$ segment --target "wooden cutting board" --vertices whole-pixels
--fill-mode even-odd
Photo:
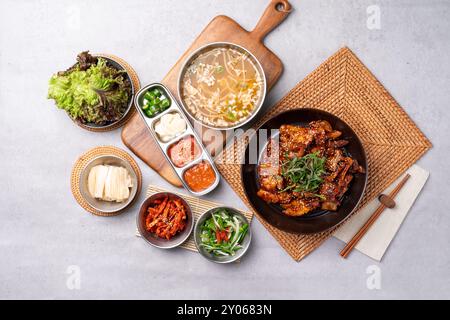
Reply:
[[[171,92],[178,100],[177,88],[178,76],[181,68],[185,60],[198,48],[209,43],[222,41],[234,43],[242,46],[254,54],[261,64],[265,72],[268,91],[274,85],[279,78],[283,70],[283,66],[280,59],[264,45],[263,41],[266,35],[276,27],[288,16],[291,11],[291,4],[286,0],[272,0],[268,6],[254,29],[250,32],[244,29],[236,22],[230,18],[222,15],[216,17],[212,20],[195,40],[190,47],[181,57],[161,82],[171,90]],[[124,127],[122,131],[122,141],[128,148],[170,183],[181,188],[181,182],[172,168],[165,158],[157,143],[153,138],[146,125],[138,113],[136,113]],[[203,142],[207,148],[214,148],[214,142],[204,139]],[[200,129],[199,135],[203,137]]]

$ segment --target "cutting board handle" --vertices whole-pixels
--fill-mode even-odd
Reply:
[[[289,14],[292,10],[292,6],[290,4],[287,0],[271,0],[271,2],[268,6],[254,29],[250,33],[261,42],[263,41],[264,37],[284,20]]]

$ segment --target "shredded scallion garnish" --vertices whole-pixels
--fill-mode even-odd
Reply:
[[[290,190],[296,192],[308,192],[312,193],[316,192],[323,181],[323,175],[326,173],[325,168],[326,157],[320,157],[318,153],[311,153],[299,158],[295,157],[284,162],[281,166],[281,170],[282,176],[286,179],[288,186],[280,192],[284,192]],[[319,198],[321,196],[316,194]]]

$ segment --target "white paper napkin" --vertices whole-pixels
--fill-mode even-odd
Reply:
[[[395,198],[396,206],[392,209],[386,208],[382,214],[356,246],[357,250],[378,261],[380,261],[392,240],[395,236],[402,223],[420,192],[425,184],[429,176],[429,172],[414,164],[407,172],[411,177]],[[377,208],[379,204],[378,198],[370,202],[333,234],[334,237],[348,243],[351,239],[359,230]],[[403,175],[383,192],[385,195],[391,192],[404,176]]]

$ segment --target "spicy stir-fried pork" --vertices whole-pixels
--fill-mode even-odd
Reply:
[[[260,189],[257,194],[266,202],[280,204],[285,214],[292,216],[301,216],[319,208],[326,210],[336,211],[355,173],[364,173],[364,169],[359,165],[357,161],[346,154],[344,147],[348,144],[347,140],[339,139],[342,134],[340,131],[334,130],[328,122],[322,120],[309,123],[308,127],[302,127],[291,125],[284,125],[280,126],[279,144],[275,139],[269,142],[258,167],[258,171],[260,183]]]

